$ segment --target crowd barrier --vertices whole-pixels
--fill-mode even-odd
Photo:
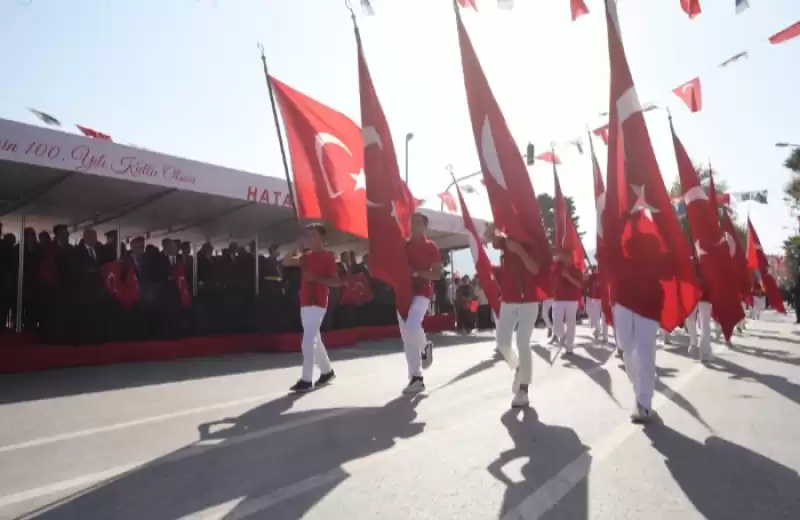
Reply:
[[[206,337],[192,337],[173,340],[158,340],[74,346],[40,345],[33,337],[24,335],[7,335],[0,338],[0,373],[20,373],[81,366],[96,366],[137,362],[160,361],[183,358],[215,356],[238,353],[255,352],[283,353],[300,351],[301,333],[268,334],[256,333]],[[328,349],[332,349],[353,346],[360,342],[399,337],[398,325],[370,326],[322,332],[323,341]],[[452,314],[426,316],[423,325],[427,332],[438,332],[454,330],[456,324]]]

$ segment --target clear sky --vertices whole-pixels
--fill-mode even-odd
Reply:
[[[284,175],[256,43],[260,40],[266,48],[271,74],[360,121],[355,46],[351,23],[342,0],[0,0],[0,45],[4,75],[0,85],[0,117],[37,123],[24,107],[31,106],[49,113],[67,125],[78,123],[112,135],[115,140],[175,155],[274,176]],[[679,0],[624,1],[619,6],[624,42],[641,98],[671,107],[677,131],[696,162],[711,162],[731,191],[769,189],[770,205],[738,204],[741,218],[749,210],[767,251],[779,252],[782,241],[798,225],[780,196],[788,174],[781,164],[789,151],[773,146],[777,141],[800,142],[800,39],[770,47],[767,37],[800,19],[799,0],[749,0],[753,7],[739,16],[734,13],[734,0],[702,0],[704,14],[691,22],[681,10]],[[608,62],[603,0],[587,0],[591,14],[572,23],[567,0],[517,0],[514,11],[497,11],[495,0],[479,0],[480,13],[463,15],[490,82],[521,149],[530,140],[543,152],[552,141],[563,142],[605,122],[596,115],[608,106]],[[358,0],[354,0],[372,76],[392,129],[402,171],[405,132],[416,133],[410,148],[410,186],[417,197],[433,197],[449,184],[445,166],[451,163],[459,176],[479,168],[465,98],[451,0],[373,0],[377,17],[363,17]],[[594,213],[590,159],[564,143],[557,149],[564,162],[560,172],[563,191],[574,198],[589,250],[594,248]],[[646,116],[667,185],[677,176],[665,112],[657,111]],[[693,115],[670,90],[697,75],[702,77],[704,110]],[[552,193],[552,174],[544,162],[531,170],[536,191]],[[485,193],[467,198],[475,216],[489,217]],[[750,50],[750,57],[721,70],[716,65],[740,51]],[[605,165],[606,147],[596,140],[600,162]]]

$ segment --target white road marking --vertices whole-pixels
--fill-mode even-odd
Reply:
[[[361,411],[361,408],[341,408],[310,417],[284,423],[271,428],[256,431],[228,439],[223,444],[193,444],[163,457],[117,467],[0,497],[0,508],[85,486],[97,484],[105,480],[118,478],[127,473],[158,464],[173,462],[206,452],[221,446],[225,447],[308,425],[334,417]],[[295,486],[303,489],[311,483],[317,483],[302,492],[305,492],[328,482],[343,469],[359,467],[395,453],[409,441],[398,441],[394,449],[348,463],[327,473],[315,476],[257,499],[253,502],[274,505],[276,493],[287,493]],[[461,392],[459,398],[443,401],[441,408],[448,409],[461,403],[468,403],[477,398],[508,392],[508,386],[505,381],[502,385],[497,385],[478,393]],[[575,378],[581,378],[603,369],[604,365],[598,365],[585,372],[570,372],[566,377],[547,380],[537,389],[541,390],[550,386],[566,383]],[[429,395],[434,394],[443,387],[439,386],[428,391]],[[213,407],[224,407],[227,403],[221,403]],[[141,421],[155,420],[155,418],[148,418]],[[214,506],[215,510],[224,506]],[[196,513],[204,514],[207,510]],[[175,414],[164,414],[171,416]]]
[[[642,428],[626,421],[598,442],[590,445],[590,449],[574,460],[525,499],[513,510],[504,515],[500,520],[537,520],[555,506],[577,485],[588,476],[592,463],[597,464],[608,458],[615,451],[628,439]],[[687,385],[702,371],[703,365],[698,363],[685,374],[677,380],[673,387],[655,396],[653,406],[655,410],[674,397],[677,391]]]

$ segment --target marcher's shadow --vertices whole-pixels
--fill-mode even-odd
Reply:
[[[562,517],[577,520],[588,519],[588,485],[585,476],[588,472],[592,458],[588,451],[588,446],[584,445],[572,429],[559,426],[542,424],[533,408],[523,410],[511,410],[503,414],[501,421],[506,428],[514,445],[511,449],[503,452],[486,468],[491,475],[506,486],[502,508],[497,516],[502,516],[521,505],[525,498],[534,493],[569,465],[580,466],[584,475],[569,493],[570,498],[569,503],[570,514]],[[507,466],[519,459],[526,459],[518,475],[512,474]],[[556,489],[563,489],[561,481]]]
[[[656,449],[664,456],[666,465],[674,479],[700,514],[708,520],[758,520],[800,519],[800,478],[795,471],[760,454],[716,436],[710,436],[701,443],[678,432],[663,424],[659,424],[643,429]]]
[[[382,407],[314,410],[284,414],[296,400],[297,396],[287,396],[253,409],[235,418],[229,418],[200,425],[201,441],[176,451],[101,485],[49,506],[36,517],[41,519],[122,520],[171,520],[226,504],[216,516],[224,518],[258,517],[279,520],[300,518],[349,476],[344,464],[392,448],[398,438],[409,438],[422,433],[425,424],[416,422],[416,407],[423,396],[397,398]],[[290,497],[284,496],[288,489],[300,490]]]
[[[747,346],[734,344],[728,347],[732,351],[766,360],[784,363],[796,366],[800,366],[800,357],[794,357],[788,352],[781,350]]]
[[[785,377],[769,374],[765,374],[753,371],[735,363],[726,358],[716,357],[706,365],[711,369],[728,373],[733,380],[746,380],[748,379],[761,384],[769,388],[775,392],[800,405],[800,385],[791,382]]]
[[[502,355],[498,354],[487,360],[482,361],[459,374],[440,387],[442,388],[450,386],[460,381],[490,369],[499,362],[506,364]]]
[[[565,368],[576,367],[582,371],[595,383],[619,406],[621,406],[613,393],[611,377],[609,372],[604,367],[603,362],[596,361],[582,356],[575,352],[574,354],[565,359]],[[613,355],[613,351],[610,353]]]

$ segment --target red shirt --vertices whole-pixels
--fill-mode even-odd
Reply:
[[[310,274],[319,277],[334,277],[338,274],[338,270],[334,255],[331,251],[322,249],[320,250],[309,250],[304,253],[301,259],[302,278],[300,292],[300,303],[302,307],[308,306],[327,307],[328,302],[329,288],[326,284],[316,282],[308,281],[305,275]]]
[[[429,271],[436,264],[441,262],[441,258],[440,251],[437,245],[426,237],[414,238],[406,242],[406,250],[410,267],[414,271]],[[412,277],[412,287],[414,296],[422,296],[430,299],[433,294],[432,281],[417,277]]]
[[[595,299],[599,300],[602,299],[603,292],[604,288],[602,281],[599,275],[595,272],[590,274],[586,283],[587,289],[587,296],[591,299]]]
[[[537,277],[528,270],[518,255],[508,250],[503,238],[494,239],[493,246],[504,253],[501,258],[501,264],[497,272],[496,278],[501,291],[502,301],[510,303],[523,303],[539,301],[538,296],[538,285]],[[530,254],[530,247],[523,245],[526,251]]]
[[[582,294],[582,284],[577,286],[564,276],[566,274],[580,283],[582,279],[582,274],[578,268],[570,264],[564,264],[560,262],[554,262],[555,274],[554,289],[556,301],[580,301]]]

